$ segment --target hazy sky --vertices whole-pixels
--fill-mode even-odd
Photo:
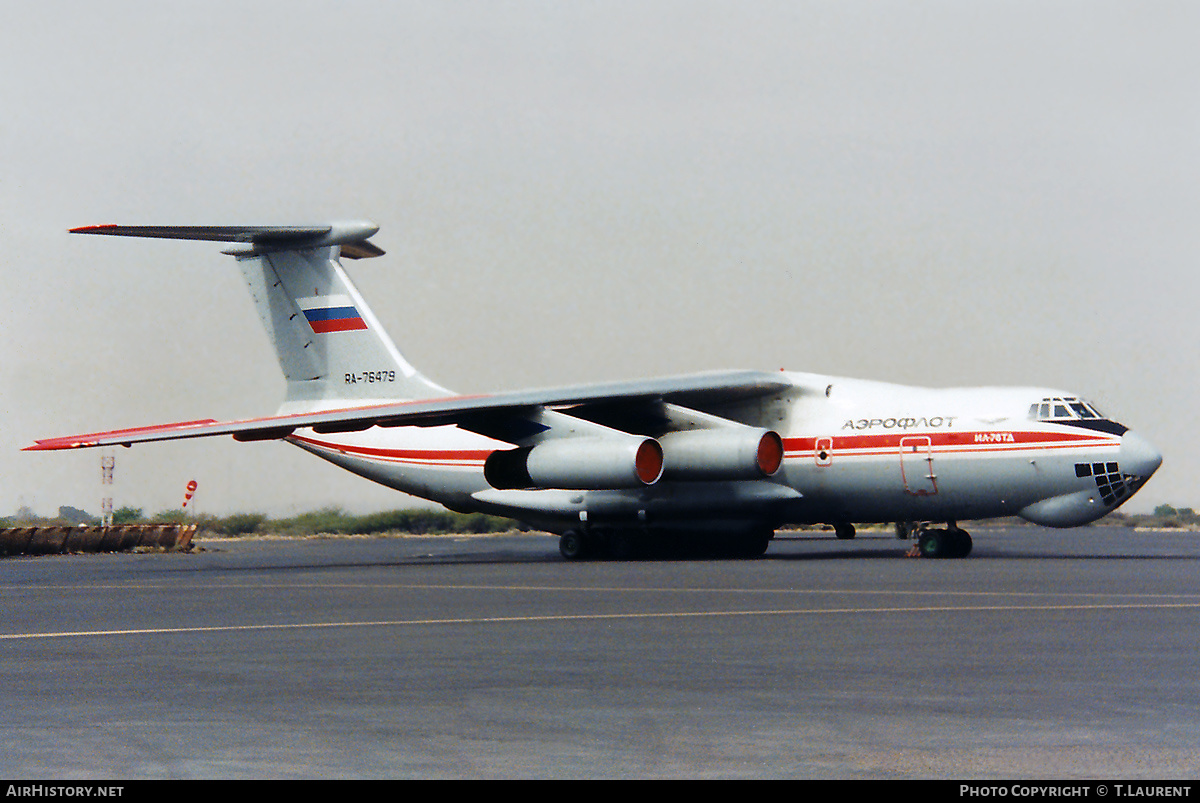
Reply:
[[[0,213],[5,343],[0,374],[0,515],[23,503],[48,516],[64,503],[100,512],[100,452],[21,453],[35,438],[195,418],[241,418],[273,412],[284,383],[234,263],[214,244],[78,237],[65,230],[87,224],[302,223],[355,216],[375,220],[385,258],[347,263],[352,275],[408,359],[440,383],[465,393],[735,367],[802,370],[926,385],[1025,384],[1075,390],[1161,446],[1166,463],[1128,508],[1145,511],[1162,502],[1199,506],[1197,259],[1200,254],[1200,6],[1192,2],[702,2],[393,2],[42,2],[5,2],[0,37]],[[179,507],[188,479],[198,480],[197,511],[293,513],[336,504],[356,512],[404,506],[409,500],[281,443],[240,444],[226,438],[118,448],[114,502],[155,511]]]

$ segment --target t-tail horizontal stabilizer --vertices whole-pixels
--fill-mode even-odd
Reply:
[[[326,224],[295,226],[138,226],[100,225],[71,229],[71,233],[137,237],[247,243],[251,247],[244,249],[235,249],[223,252],[235,256],[248,256],[275,251],[340,246],[342,256],[355,259],[381,256],[386,252],[369,242],[369,238],[378,232],[378,226],[368,221],[344,221]]]

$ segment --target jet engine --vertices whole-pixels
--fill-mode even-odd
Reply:
[[[628,439],[571,437],[549,440],[534,446],[493,452],[485,461],[484,477],[496,489],[515,489],[546,488],[580,490],[597,490],[646,487],[658,481],[663,472],[663,451],[658,442],[650,438],[632,437]]]
[[[664,457],[664,477],[670,480],[713,481],[722,480],[750,480],[773,476],[782,465],[784,449],[781,437],[775,431],[748,427],[723,427],[717,428],[669,432],[659,438]]]

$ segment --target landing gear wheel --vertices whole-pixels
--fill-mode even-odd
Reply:
[[[774,536],[774,530],[768,530],[760,533],[754,533],[741,542],[741,546],[737,553],[737,557],[748,558],[754,558],[763,555],[769,547],[769,545]]]
[[[963,558],[968,556],[972,550],[973,544],[971,537],[966,531],[957,528],[947,531],[951,537],[951,549],[948,557],[959,558]]]
[[[576,561],[584,559],[588,553],[588,541],[582,532],[574,530],[568,530],[560,535],[559,546],[560,556],[569,561]]]
[[[948,547],[947,531],[942,530],[925,530],[920,533],[917,546],[921,557],[932,559],[945,557]]]
[[[966,531],[956,528],[946,530],[934,529],[922,530],[919,535],[917,549],[920,556],[924,558],[963,558],[970,554],[973,544],[971,537]]]
[[[851,524],[842,523],[834,525],[835,534],[838,539],[846,540],[853,539],[857,533],[855,527]]]

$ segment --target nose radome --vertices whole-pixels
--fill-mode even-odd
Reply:
[[[1123,473],[1134,475],[1143,479],[1147,479],[1158,469],[1162,462],[1162,455],[1157,448],[1144,438],[1132,431],[1128,431],[1122,436],[1120,451],[1120,466]]]

